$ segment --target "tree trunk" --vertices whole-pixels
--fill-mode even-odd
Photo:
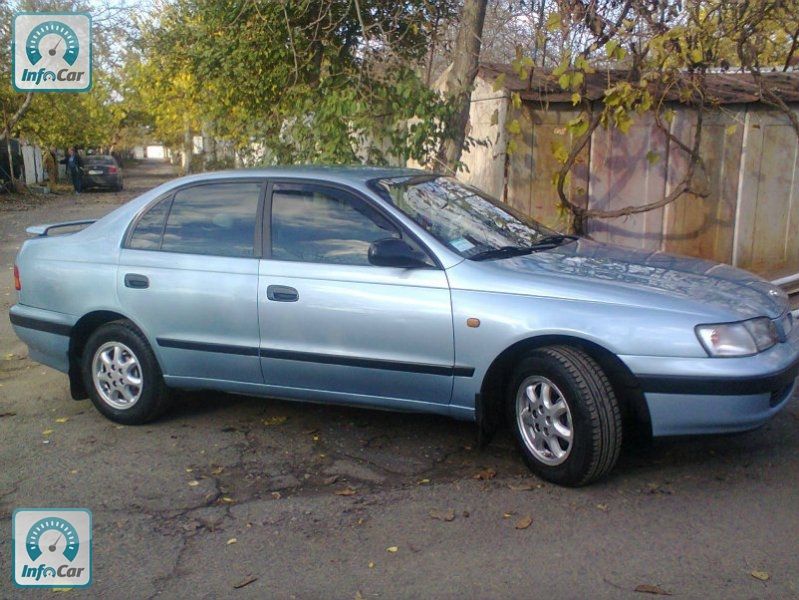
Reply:
[[[15,192],[18,188],[16,179],[14,175],[14,169],[13,158],[11,150],[11,141],[12,131],[27,111],[32,101],[33,96],[33,92],[28,92],[25,97],[22,103],[15,113],[10,117],[4,112],[4,122],[3,134],[5,138],[7,147],[9,167],[9,179],[10,191]]]
[[[5,124],[5,131],[6,135],[10,136],[14,128],[18,123],[27,111],[32,101],[33,93],[28,91],[22,103],[18,109]]]
[[[187,119],[184,125],[183,154],[182,161],[183,174],[187,175],[191,173],[191,164],[193,152],[193,138],[190,124]]]
[[[454,172],[460,159],[465,140],[469,117],[471,93],[478,68],[482,34],[486,11],[487,0],[464,0],[459,27],[453,52],[455,58],[447,79],[447,94],[456,109],[446,126],[450,136],[442,143],[437,156],[437,167],[443,167]]]
[[[9,184],[11,192],[16,192],[17,188],[15,179],[14,174],[14,167],[12,153],[11,137],[7,129],[5,134],[7,150],[8,154],[9,170]]]

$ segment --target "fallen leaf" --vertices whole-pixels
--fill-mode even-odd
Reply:
[[[78,470],[76,469],[72,469],[68,472],[71,474],[77,474],[78,472]]]
[[[185,472],[189,473],[193,472],[193,469],[191,468],[185,468]]]
[[[515,513],[510,512],[506,512],[504,513],[503,514],[503,519],[507,519],[511,517]]]
[[[45,429],[47,430],[42,431],[42,435],[46,435],[45,436],[49,435],[53,433],[53,430],[51,429]]]
[[[343,489],[334,491],[335,496],[336,495],[343,496],[351,496],[356,494],[358,490],[352,489],[354,488],[347,486],[349,487],[347,487]]]
[[[275,491],[271,493],[271,495],[273,498],[273,499],[277,500],[281,499],[281,494],[279,491]]]
[[[224,467],[220,466],[218,467],[216,467],[211,470],[211,474],[216,475],[218,475],[222,473],[224,469]]]
[[[283,416],[274,416],[263,420],[264,425],[269,426],[275,426],[284,424],[287,420],[287,417]]]
[[[253,576],[249,576],[245,578],[245,579],[238,583],[233,585],[234,589],[239,589],[244,587],[256,581],[257,581],[258,578]]]
[[[231,539],[227,540],[226,545],[229,545],[237,543],[237,538],[233,537],[235,538],[229,538]]]
[[[64,423],[68,422],[69,418],[67,417],[62,417],[55,419],[55,422],[58,423]]]
[[[423,478],[417,482],[417,485],[425,485],[430,483],[430,479],[426,478]]]
[[[762,571],[752,571],[750,574],[752,577],[761,581],[767,581],[770,579],[770,575],[768,572]]]
[[[392,546],[387,548],[387,552],[391,553],[395,553],[398,552],[398,547],[396,546]]]
[[[455,513],[453,509],[449,509],[445,511],[439,511],[434,509],[429,512],[430,516],[434,519],[450,522],[455,519]]]
[[[325,479],[323,482],[326,485],[331,485],[337,482],[339,478],[338,474],[337,476],[336,474]]]
[[[493,479],[496,475],[496,471],[490,468],[479,472],[473,476],[474,479],[481,480],[488,480]]]
[[[229,504],[234,502],[234,500],[232,498],[228,497],[222,497],[221,500],[222,503],[227,503]]]
[[[193,480],[187,483],[191,487],[195,487],[199,485],[199,481],[195,480]]]
[[[529,491],[535,489],[535,484],[531,482],[525,482],[518,484],[509,484],[509,489],[516,491]]]
[[[604,512],[607,512],[609,508],[607,504],[598,504],[597,503],[596,508]]]
[[[517,521],[515,525],[515,529],[519,530],[526,529],[533,523],[533,519],[531,516],[527,515],[522,517]]]
[[[649,584],[639,584],[633,591],[640,593],[644,593],[656,595],[672,595],[671,593],[663,589],[658,586]]]

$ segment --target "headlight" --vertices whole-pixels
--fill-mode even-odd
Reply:
[[[703,346],[710,356],[717,357],[737,357],[754,355],[771,347],[778,342],[778,334],[774,324],[768,317],[762,317],[735,323],[696,326],[696,333]]]

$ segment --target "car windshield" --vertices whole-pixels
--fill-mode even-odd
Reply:
[[[115,164],[115,161],[113,157],[101,156],[88,156],[85,162],[88,164],[111,165]]]
[[[462,256],[469,259],[497,258],[530,252],[543,243],[547,248],[571,238],[560,235],[508,206],[453,178],[436,175],[421,175],[409,177],[379,179],[373,182],[373,187],[383,197],[444,244]]]

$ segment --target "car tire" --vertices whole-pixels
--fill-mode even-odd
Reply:
[[[128,321],[121,320],[108,323],[95,330],[88,339],[83,351],[81,365],[85,388],[98,411],[114,422],[129,425],[137,425],[151,421],[162,415],[170,407],[170,392],[165,384],[156,358],[143,335]]]
[[[614,390],[602,369],[591,357],[581,350],[566,346],[552,346],[534,350],[525,356],[514,369],[507,390],[508,419],[526,464],[537,475],[551,482],[566,486],[582,486],[602,478],[612,470],[618,458],[622,440],[622,422],[618,403]]]

